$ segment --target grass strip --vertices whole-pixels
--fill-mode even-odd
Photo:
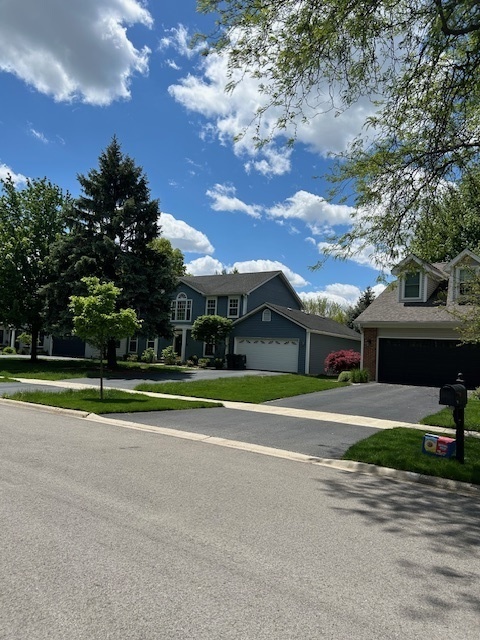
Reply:
[[[162,393],[240,402],[258,403],[345,386],[349,383],[339,383],[334,379],[320,378],[290,374],[270,376],[247,376],[227,378],[221,378],[203,381],[158,383],[142,383],[136,386],[136,390],[157,392]]]
[[[84,389],[80,390],[66,390],[58,392],[42,391],[32,391],[18,392],[11,394],[3,394],[4,398],[30,403],[46,405],[60,408],[73,409],[97,414],[116,413],[127,413],[153,411],[184,410],[203,408],[210,408],[223,406],[219,403],[173,399],[154,398],[139,394],[133,394],[117,390],[104,390],[104,399],[100,400],[99,391],[95,389]]]
[[[10,358],[3,356],[0,359],[0,376],[32,379],[59,380],[77,378],[98,378],[100,374],[99,361],[78,359],[70,360],[56,360],[39,358],[35,363],[28,359]],[[181,367],[166,367],[162,365],[152,365],[136,362],[119,362],[118,368],[112,371],[105,367],[105,376],[109,378],[132,377],[139,373],[139,377],[149,373],[160,375],[166,373],[184,371]]]
[[[424,433],[418,430],[403,428],[396,428],[391,430],[381,431],[351,446],[344,455],[343,459],[367,463],[432,476],[476,484],[480,484],[480,439],[472,437],[465,438],[465,465],[460,464],[454,459],[447,459],[422,453],[422,444]]]
[[[471,431],[480,431],[480,400],[474,398],[470,398],[465,409],[465,429]],[[455,428],[455,424],[453,418],[453,414],[451,409],[446,407],[436,413],[428,416],[419,421],[423,424],[431,426],[437,426],[445,428]]]

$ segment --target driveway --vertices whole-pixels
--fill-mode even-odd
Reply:
[[[375,418],[417,423],[425,416],[437,412],[442,408],[439,404],[439,389],[434,387],[427,387],[389,384],[372,382],[367,384],[360,384],[273,401],[266,403],[279,406],[336,413],[350,415],[366,416]]]

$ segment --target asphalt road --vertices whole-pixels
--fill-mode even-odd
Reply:
[[[2,538],[0,549],[0,637],[10,640],[74,640],[100,638],[139,640],[291,640],[326,639],[477,640],[480,621],[480,552],[478,542],[480,515],[477,496],[468,497],[411,484],[365,476],[106,425],[35,410],[0,406],[0,471]]]

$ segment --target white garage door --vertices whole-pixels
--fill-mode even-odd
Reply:
[[[246,355],[246,365],[247,369],[255,369],[298,373],[298,364],[299,340],[290,339],[244,338],[240,337],[235,339],[235,353]]]

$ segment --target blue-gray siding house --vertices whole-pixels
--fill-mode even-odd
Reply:
[[[159,340],[158,347],[159,353],[167,346],[172,345],[182,361],[195,357],[215,357],[215,346],[198,342],[191,337],[191,327],[197,317],[210,314],[219,315],[233,319],[234,327],[227,346],[227,353],[246,355],[246,367],[252,369],[318,374],[324,372],[324,359],[331,351],[343,349],[359,349],[360,337],[358,333],[332,320],[303,312],[302,302],[281,270],[271,272],[242,273],[208,276],[186,276],[181,278],[172,302],[171,320],[174,334],[173,340]]]

